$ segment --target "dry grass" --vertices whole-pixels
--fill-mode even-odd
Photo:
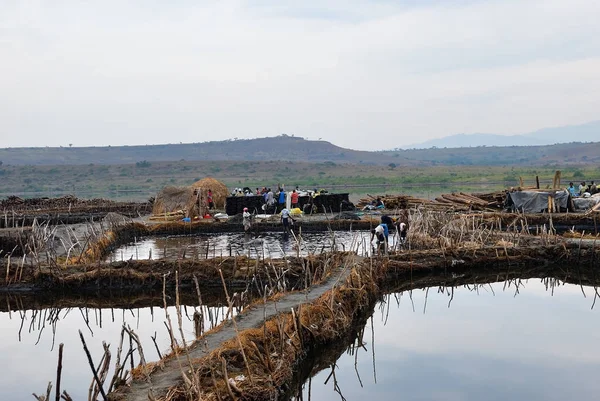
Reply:
[[[197,210],[197,206],[198,200],[193,187],[180,187],[170,186],[162,189],[157,195],[154,202],[152,213],[157,216],[166,215],[175,212],[182,211],[182,214],[189,217],[193,217],[193,212]]]
[[[216,208],[224,208],[225,204],[226,198],[229,194],[227,186],[222,182],[211,177],[207,177],[195,182],[190,186],[193,188],[198,188],[202,190],[202,195],[206,200],[206,196],[208,189],[212,190],[213,198],[214,203]]]

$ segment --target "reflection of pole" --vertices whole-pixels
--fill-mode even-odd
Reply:
[[[373,368],[373,372],[374,382],[377,383],[376,372],[375,352],[375,348],[374,341],[375,343],[374,336],[374,323],[373,316],[371,316],[372,342],[372,354]]]
[[[59,346],[59,356],[57,369],[56,390],[56,395],[55,399],[56,401],[60,401],[60,393],[61,379],[62,365],[63,349],[64,345],[62,342]]]

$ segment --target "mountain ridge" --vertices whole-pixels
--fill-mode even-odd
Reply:
[[[275,161],[346,164],[351,165],[377,165],[403,172],[400,168],[413,166],[508,165],[555,165],[600,163],[600,142],[590,143],[574,143],[542,146],[515,146],[499,147],[489,146],[454,148],[438,148],[383,151],[361,151],[342,148],[326,141],[317,141],[284,135],[273,137],[253,139],[218,141],[188,144],[167,144],[159,145],[100,147],[8,148],[0,149],[0,176],[2,172],[2,166],[15,165],[112,165],[122,165],[133,164],[142,167],[154,162],[173,161],[226,161],[230,162]]]
[[[580,142],[595,142],[600,140],[600,120],[582,124],[543,128],[529,133],[514,135],[507,135],[483,133],[475,133],[469,134],[461,133],[433,139],[403,147],[403,149],[419,149],[436,147],[441,148],[452,148],[486,146],[541,146],[565,143]]]

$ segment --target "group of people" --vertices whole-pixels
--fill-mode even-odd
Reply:
[[[587,197],[595,194],[599,192],[599,191],[596,185],[593,180],[587,186],[585,181],[582,181],[578,187],[574,186],[573,182],[569,183],[568,191],[572,197]]]
[[[264,202],[264,210],[267,211],[281,212],[285,207],[286,209],[287,193],[283,187],[279,187],[275,194],[271,188],[262,187],[263,189],[256,188],[256,196],[263,196]],[[299,194],[297,189],[295,189],[290,193],[290,197],[291,209],[299,207]]]
[[[407,235],[409,227],[407,221],[407,219],[399,218],[395,220],[387,215],[381,215],[381,222],[378,226],[371,230],[371,244],[376,239],[377,250],[381,253],[387,253],[389,242],[389,232],[391,227],[394,227],[399,235],[399,242],[396,244],[403,248],[407,242]]]

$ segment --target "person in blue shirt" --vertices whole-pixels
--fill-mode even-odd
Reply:
[[[578,195],[576,191],[576,187],[575,189],[573,182],[570,182],[569,185],[568,190],[572,198],[573,197],[579,196]]]
[[[278,195],[278,201],[280,210],[282,210],[285,208],[286,198],[286,194],[284,189],[282,188],[281,188]]]

